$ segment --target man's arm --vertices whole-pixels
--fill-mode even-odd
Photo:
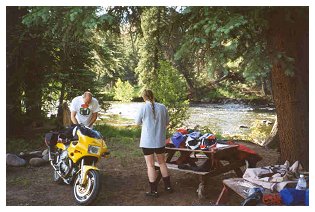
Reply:
[[[98,114],[98,112],[94,112],[96,113],[92,113],[92,117],[89,125],[88,126],[88,127],[92,127],[93,123],[96,121]]]
[[[71,111],[71,120],[73,123],[74,124],[78,124],[78,122],[75,116],[76,116],[76,112],[75,111]]]

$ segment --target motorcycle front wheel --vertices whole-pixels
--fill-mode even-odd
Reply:
[[[88,205],[90,204],[96,199],[101,187],[100,182],[100,172],[92,169],[87,171],[87,180],[85,184],[80,186],[80,181],[81,177],[80,173],[76,178],[73,189],[76,202],[80,205]]]

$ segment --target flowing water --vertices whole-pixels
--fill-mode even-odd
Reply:
[[[245,132],[257,122],[273,124],[275,120],[276,116],[274,108],[268,107],[254,107],[243,104],[205,104],[202,103],[198,104],[191,104],[189,111],[190,115],[188,119],[184,121],[186,127],[193,128],[197,125],[201,127],[207,127],[211,129],[216,132],[226,135],[231,135],[240,134]],[[111,102],[111,107],[102,115],[111,114],[116,114],[128,119],[125,124],[134,124],[133,120],[137,113],[143,103],[136,102],[128,103],[123,103]]]

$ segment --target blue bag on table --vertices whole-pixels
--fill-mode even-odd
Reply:
[[[280,195],[283,203],[286,205],[304,205],[305,203],[305,197],[306,191],[304,190],[298,190],[294,188],[285,188],[280,191]]]
[[[179,148],[182,141],[183,142],[186,138],[186,136],[179,132],[176,132],[172,135],[171,140],[173,144],[174,144],[176,148]]]
[[[308,206],[309,206],[309,189],[307,189],[305,193],[305,205]]]

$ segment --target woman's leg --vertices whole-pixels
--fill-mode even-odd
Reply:
[[[165,153],[160,153],[162,154],[156,154],[157,156],[158,163],[159,163],[162,176],[164,182],[165,190],[168,192],[173,192],[173,190],[171,186],[169,172],[168,174],[168,170],[165,160]]]
[[[146,163],[147,167],[147,171],[148,177],[150,182],[155,182],[156,178],[156,175],[154,163],[154,154],[150,154],[152,155],[146,155],[144,156],[145,158]]]
[[[157,188],[156,175],[154,163],[154,154],[149,154],[151,155],[144,155],[147,167],[147,172],[149,180],[150,187],[150,191],[145,193],[147,196],[156,197],[158,197]]]
[[[163,154],[156,154],[158,163],[159,163],[162,176],[163,177],[167,177],[169,176],[167,166],[165,160],[165,153],[161,153]]]

